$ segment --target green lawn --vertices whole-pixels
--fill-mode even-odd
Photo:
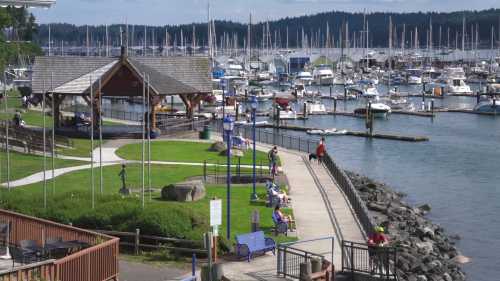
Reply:
[[[141,210],[141,193],[134,193],[129,198],[117,194],[121,185],[118,174],[120,170],[119,166],[104,167],[103,179],[104,183],[103,195],[99,191],[99,169],[95,168],[95,186],[96,206],[95,210],[91,210],[91,171],[87,170],[70,173],[56,178],[56,189],[54,194],[49,183],[48,202],[48,210],[43,210],[43,184],[39,183],[15,189],[11,191],[1,191],[1,202],[3,207],[25,213],[79,226],[89,228],[111,229],[123,231],[133,231],[137,228],[141,228],[142,233],[200,240],[203,233],[209,230],[209,199],[216,197],[223,199],[223,214],[225,214],[226,192],[226,186],[211,185],[207,187],[207,196],[203,200],[192,203],[181,203],[161,200],[159,193],[153,193],[150,200],[146,194],[146,210]],[[269,231],[273,224],[271,219],[272,209],[266,208],[263,200],[257,203],[250,203],[251,186],[233,186],[231,202],[232,210],[232,236],[250,231],[250,219],[253,209],[259,210],[261,219],[261,227],[270,235]],[[201,167],[154,165],[152,169],[152,184],[155,189],[202,173]],[[127,169],[127,184],[134,189],[140,190],[141,182],[141,167],[137,165],[130,165]],[[226,232],[225,216],[223,216],[223,225],[219,233],[223,236]],[[289,238],[282,235],[277,237],[277,241],[290,241],[295,238]],[[265,190],[261,186],[257,188],[261,198],[265,198]]]
[[[15,152],[9,152],[10,160],[10,181],[15,180],[23,178],[33,174],[39,172],[43,171],[43,157]],[[0,152],[0,173],[0,182],[4,183],[7,179],[7,154],[4,152]],[[71,160],[55,159],[54,163],[56,169],[65,167],[83,165],[87,163],[85,162]],[[48,169],[52,169],[52,159],[47,157],[46,164]],[[48,171],[49,174],[51,171]]]
[[[151,143],[152,160],[157,161],[188,162],[195,162],[200,163],[206,161],[209,163],[226,163],[227,157],[216,152],[209,151],[211,143],[188,142],[178,141],[156,141]],[[132,160],[141,160],[141,144],[130,144],[120,148],[116,153],[119,156],[125,159]],[[268,162],[267,157],[267,153],[258,151],[257,150],[256,159],[258,166],[261,163],[266,166]],[[252,164],[252,150],[247,150],[241,160],[241,164]],[[237,163],[236,157],[233,157],[233,163]]]
[[[71,139],[73,143],[73,147],[67,148],[60,148],[58,151],[59,154],[67,156],[82,157],[91,157],[91,152],[93,149],[91,149],[91,140],[89,139],[75,138],[71,138]],[[99,146],[100,142],[98,139],[94,139],[94,149]]]

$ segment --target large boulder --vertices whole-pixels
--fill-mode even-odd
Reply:
[[[239,149],[234,148],[232,149],[231,150],[231,156],[234,157],[242,157],[244,156],[244,152],[243,151]],[[226,156],[227,155],[227,151],[225,148],[225,150],[220,152],[221,157],[222,156]]]
[[[182,202],[187,202],[196,201],[200,200],[204,198],[206,194],[206,190],[204,185],[201,180],[194,180],[192,181],[181,182],[175,184],[169,185],[163,188],[161,192],[162,199],[166,200]]]
[[[227,147],[225,143],[223,142],[214,142],[209,149],[209,151],[218,152],[222,152],[226,151]]]

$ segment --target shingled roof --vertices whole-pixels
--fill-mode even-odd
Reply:
[[[212,89],[209,66],[209,61],[207,57],[129,57],[114,58],[92,57],[37,57],[33,68],[32,85],[33,93],[38,94],[50,91],[57,93],[75,95],[84,95],[89,93],[89,81],[91,80],[95,83],[100,78],[109,75],[118,63],[131,69],[140,77],[144,74],[149,76],[152,89],[159,95],[171,95],[201,93],[210,93]]]

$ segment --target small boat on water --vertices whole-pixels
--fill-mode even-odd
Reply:
[[[319,65],[314,69],[313,73],[314,81],[317,85],[325,86],[332,85],[333,83],[334,78],[334,74],[330,66],[328,65]]]
[[[392,111],[391,107],[383,103],[377,102],[373,103],[371,103],[371,110],[373,114],[374,118],[387,118],[388,116]],[[354,114],[358,116],[366,117],[368,109],[368,107],[358,108],[354,110]]]
[[[347,132],[347,130],[339,130],[335,128],[330,128],[332,129],[318,129],[310,130],[306,131],[307,134],[312,135],[328,136],[335,135],[345,135]]]
[[[491,98],[493,99],[489,99],[481,101],[474,107],[474,111],[478,112],[489,113],[500,113],[500,100],[496,100],[495,98]]]

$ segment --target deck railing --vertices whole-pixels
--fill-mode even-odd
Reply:
[[[4,210],[0,210],[0,220],[9,223],[10,227],[9,240],[10,244],[19,245],[20,240],[35,240],[39,245],[43,245],[46,238],[53,237],[60,237],[65,241],[77,240],[89,244],[89,247],[67,256],[61,259],[23,266],[21,272],[18,268],[14,268],[10,271],[0,273],[0,280],[32,280],[30,279],[20,279],[19,274],[23,274],[26,276],[43,277],[43,280],[50,281],[96,281],[117,280],[119,271],[118,267],[119,239],[109,236],[73,227]]]
[[[369,275],[377,280],[398,280],[398,276],[396,274],[397,254],[397,249],[393,247],[384,247],[370,248],[367,244],[348,241],[342,241],[342,272],[353,275],[353,281],[355,274],[360,274]]]

